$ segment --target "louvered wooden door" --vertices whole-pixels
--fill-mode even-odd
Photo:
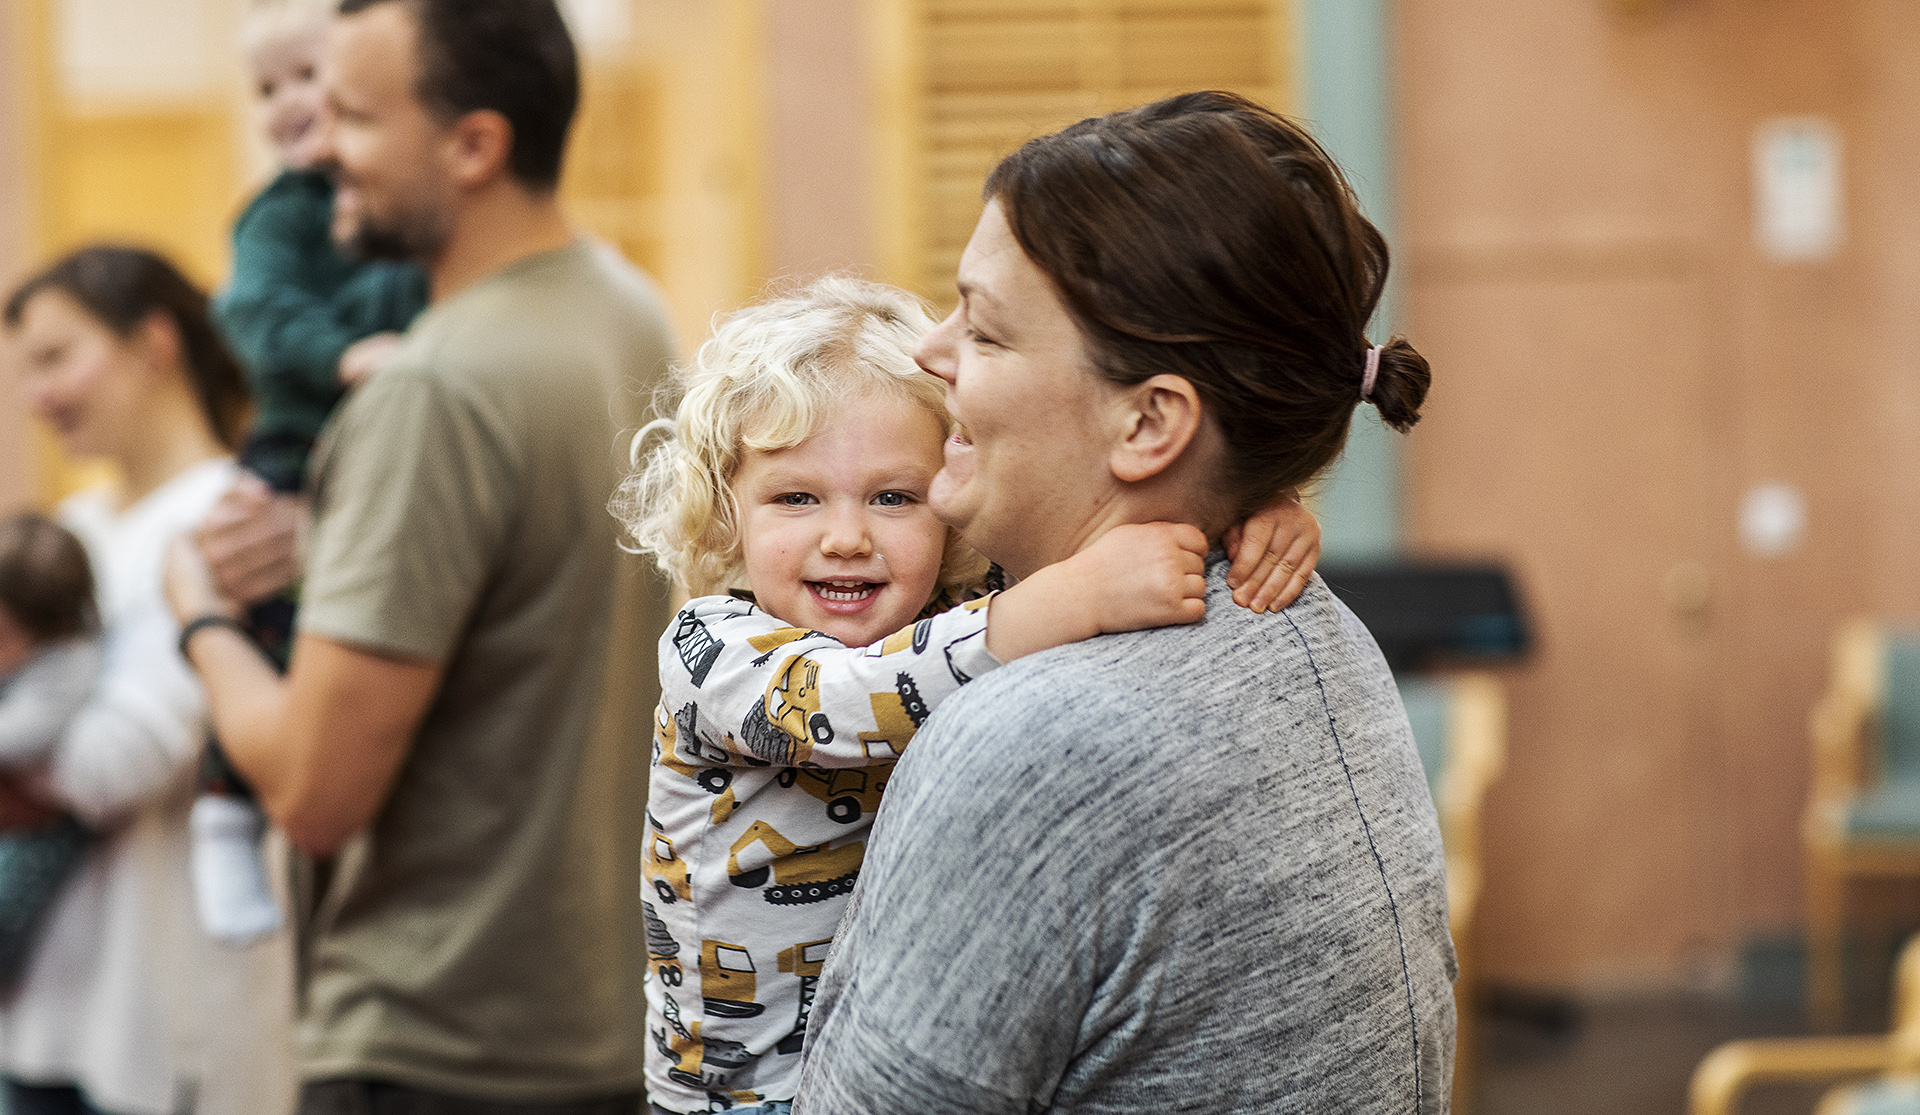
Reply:
[[[616,246],[631,261],[651,274],[660,272],[665,180],[662,164],[664,127],[659,68],[645,60],[621,58],[616,60],[588,59],[584,76],[584,96],[569,145],[564,191],[570,214],[589,230]]]
[[[957,261],[981,210],[980,187],[993,165],[1025,140],[1095,114],[1147,102],[1177,92],[1213,88],[1233,90],[1285,111],[1293,99],[1292,5],[1286,0],[878,0],[875,53],[878,88],[880,241],[887,278],[935,300],[950,303]]]

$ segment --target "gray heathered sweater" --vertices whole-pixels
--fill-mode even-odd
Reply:
[[[1455,958],[1447,930],[1443,859],[1434,812],[1394,683],[1369,634],[1317,579],[1287,612],[1259,617],[1232,604],[1220,559],[1209,562],[1209,610],[1204,624],[1100,638],[1022,659],[963,688],[927,721],[892,778],[856,892],[813,1006],[796,1115],[1244,1112],[1446,1112],[1453,1064]]]

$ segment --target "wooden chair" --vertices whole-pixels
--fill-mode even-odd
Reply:
[[[1903,948],[1895,975],[1894,1030],[1883,1035],[1758,1039],[1729,1042],[1714,1049],[1700,1062],[1690,1084],[1689,1115],[1733,1115],[1744,1092],[1764,1084],[1812,1083],[1877,1073],[1889,1075],[1870,1084],[1831,1091],[1818,1110],[1823,1115],[1879,1115],[1882,1110],[1905,1111],[1907,1115],[1920,1115],[1920,1105],[1910,1109],[1865,1107],[1860,1104],[1898,1098],[1920,1065],[1920,935]]]
[[[1504,767],[1506,744],[1506,701],[1500,682],[1488,675],[1474,673],[1439,679],[1411,677],[1401,680],[1400,688],[1438,813],[1446,856],[1450,926],[1460,967],[1455,986],[1457,1025],[1453,1110],[1466,1111],[1477,1060],[1479,983],[1474,926],[1484,874],[1482,857],[1482,809],[1485,793]]]
[[[1822,1029],[1837,1029],[1845,1012],[1843,963],[1847,883],[1854,878],[1920,877],[1920,631],[1891,631],[1872,621],[1856,620],[1842,627],[1834,639],[1831,683],[1809,718],[1812,743],[1812,789],[1803,827],[1807,877],[1808,1004],[1813,1022]]]
[[[1906,1071],[1895,1071],[1867,1084],[1851,1084],[1829,1091],[1814,1109],[1814,1115],[1920,1115],[1920,1071],[1908,1064]]]
[[[1886,1076],[1865,1084],[1845,1086],[1831,1090],[1815,1109],[1815,1115],[1920,1115],[1920,1064],[1910,1063],[1903,1067],[1891,1070]]]

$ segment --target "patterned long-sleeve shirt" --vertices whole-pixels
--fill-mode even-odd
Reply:
[[[798,1082],[800,1051],[817,978],[860,867],[867,833],[896,759],[933,708],[963,683],[999,665],[986,648],[987,596],[925,619],[869,647],[847,647],[823,633],[790,626],[745,601],[716,595],[689,602],[663,636],[660,649],[661,694],[648,805],[649,839],[644,870],[647,889],[649,1088],[652,1103],[679,1113],[792,1099]]]

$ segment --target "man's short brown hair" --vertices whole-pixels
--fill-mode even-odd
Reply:
[[[341,0],[338,13],[350,16],[388,2],[403,2],[418,23],[420,72],[417,93],[424,106],[444,124],[476,110],[496,111],[510,123],[513,134],[508,166],[514,178],[531,190],[552,191],[559,183],[568,133],[580,99],[577,51],[556,0]]]

